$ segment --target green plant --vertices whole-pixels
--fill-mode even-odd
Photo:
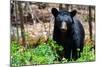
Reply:
[[[13,41],[12,43],[11,41],[11,66],[19,66],[19,65],[21,62],[21,55],[20,51],[19,51],[21,47],[17,42]]]
[[[55,62],[55,61],[58,57],[57,52],[56,54],[56,49],[61,50],[61,49],[53,40],[49,40],[47,44],[46,43],[42,43],[35,48],[25,48],[17,43],[13,42],[11,42],[11,66],[16,66],[27,65],[34,64],[32,65],[39,64],[51,64]]]
[[[48,39],[47,43],[43,43],[39,44],[36,48],[26,48],[22,46],[14,41],[11,42],[11,67],[19,67],[23,65],[33,65],[42,64],[46,64],[61,63],[68,63],[67,59],[64,58],[60,61],[57,59],[60,58],[58,54],[58,53],[63,51],[63,47],[59,45],[54,41],[52,39]],[[93,49],[91,50],[92,47],[94,47],[90,44],[92,43],[86,43],[84,47],[82,54],[81,52],[81,57],[79,58],[75,61],[68,61],[71,62],[77,62],[90,61],[94,61],[95,59],[95,50]]]
[[[81,57],[77,60],[78,62],[89,61],[95,61],[95,50],[93,48],[91,51],[92,45],[90,44],[86,44],[84,47],[82,54],[81,52]]]
[[[42,44],[40,45],[36,48],[35,48],[33,53],[35,54],[32,56],[32,62],[37,62],[37,64],[49,64],[53,63],[54,59],[56,58],[54,54],[54,53],[49,45],[45,44]]]

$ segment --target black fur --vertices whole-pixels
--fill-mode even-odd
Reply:
[[[83,51],[84,41],[85,34],[84,29],[82,25],[79,20],[74,17],[76,15],[77,11],[75,10],[74,10],[71,12],[69,12],[61,10],[58,11],[56,8],[52,8],[52,10],[51,10],[54,17],[55,18],[54,25],[53,38],[58,44],[63,46],[65,54],[64,55],[65,58],[69,60],[71,60],[71,57],[74,61],[75,60],[80,57],[80,52],[82,52]],[[61,26],[62,22],[66,22],[66,24],[67,30],[64,32],[62,32]]]

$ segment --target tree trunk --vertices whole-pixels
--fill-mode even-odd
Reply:
[[[23,12],[21,2],[20,0],[18,3],[19,14],[20,18],[20,25],[21,31],[22,41],[22,45],[25,46],[26,46],[25,43],[26,45],[25,41],[25,37],[24,33],[25,33],[24,27],[24,23]]]
[[[69,4],[65,4],[66,7],[65,8],[67,12],[69,9],[70,4],[69,6]]]
[[[19,34],[18,25],[17,18],[18,20],[18,15],[17,11],[18,11],[17,5],[17,1],[15,1],[15,18],[16,16],[15,20],[17,32],[17,38],[16,36],[17,40],[17,44],[19,41]]]
[[[59,10],[63,9],[63,4],[59,4]]]
[[[90,35],[89,33],[90,37],[90,40],[92,40],[92,10],[90,5],[89,8],[89,29]]]

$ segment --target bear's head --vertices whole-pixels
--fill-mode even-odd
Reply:
[[[62,10],[59,10],[59,12],[56,8],[52,8],[52,10],[51,11],[55,19],[55,26],[61,30],[63,32],[67,31],[68,27],[69,29],[70,27],[74,22],[73,23],[73,18],[76,14],[77,12],[78,11],[74,10],[70,12]]]

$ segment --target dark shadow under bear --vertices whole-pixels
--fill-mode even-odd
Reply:
[[[74,60],[78,59],[80,56],[80,52],[82,52],[83,51],[84,41],[85,34],[84,29],[82,25],[79,20],[74,17],[76,15],[77,11],[75,10],[74,10],[70,12],[62,10],[59,10],[59,12],[56,8],[52,8],[52,10],[51,10],[53,15],[55,19],[54,24],[53,39],[59,44],[63,46],[64,50],[65,54],[64,52],[64,57],[69,60],[73,59]]]

